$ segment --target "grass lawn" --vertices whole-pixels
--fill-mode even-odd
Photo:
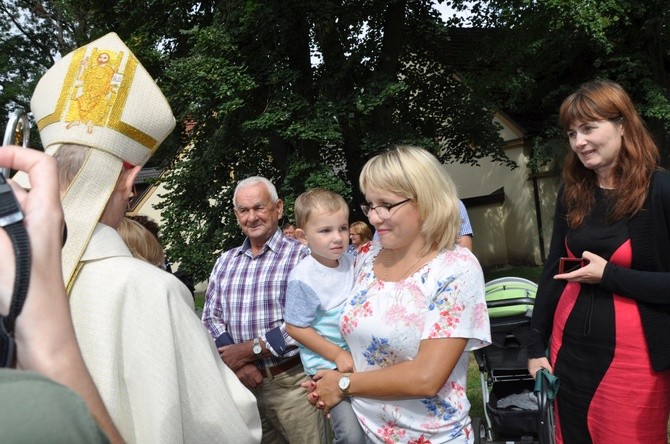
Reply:
[[[204,304],[205,293],[203,292],[195,292],[194,299],[194,303],[196,311],[200,313],[202,311]]]
[[[509,276],[522,277],[538,284],[542,270],[542,266],[506,266],[484,271],[485,281],[487,282],[497,278]]]

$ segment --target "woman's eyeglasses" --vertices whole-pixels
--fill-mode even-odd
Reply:
[[[365,216],[369,216],[370,210],[375,210],[378,216],[383,219],[387,218],[391,216],[390,210],[394,208],[412,200],[413,199],[409,198],[402,201],[398,202],[394,204],[381,204],[375,207],[372,206],[370,202],[359,205]]]

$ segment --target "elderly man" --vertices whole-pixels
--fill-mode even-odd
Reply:
[[[241,380],[256,395],[263,425],[263,443],[311,444],[325,441],[325,422],[322,415],[308,403],[305,390],[299,385],[307,380],[295,344],[286,333],[283,318],[288,274],[300,259],[307,255],[300,243],[283,235],[277,223],[283,214],[283,202],[279,199],[274,185],[263,177],[250,177],[238,183],[234,193],[234,212],[241,229],[247,237],[242,245],[224,252],[217,261],[211,273],[202,320],[216,341],[222,358]]]
[[[123,216],[136,176],[145,162],[174,127],[174,118],[167,102],[153,80],[119,38],[112,33],[76,50],[59,60],[39,81],[31,101],[31,106],[46,152],[57,159],[61,196],[68,237],[62,252],[64,281],[69,294],[74,327],[84,360],[109,412],[125,441],[149,443],[215,442],[257,442],[261,439],[260,422],[254,397],[221,361],[209,336],[194,313],[191,295],[178,279],[154,266],[133,257],[116,230]],[[92,87],[104,93],[96,107],[96,118],[80,124],[80,95]],[[99,55],[104,53],[113,75],[102,77],[86,74],[97,67]],[[86,85],[87,81],[105,84]]]

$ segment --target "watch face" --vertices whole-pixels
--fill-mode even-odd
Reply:
[[[344,391],[346,391],[348,388],[350,384],[350,380],[349,377],[344,376],[342,377],[341,377],[338,384],[339,384],[339,388]]]
[[[254,341],[252,348],[252,352],[256,355],[261,355],[262,351],[262,346],[261,348],[260,340],[257,338],[255,338]]]

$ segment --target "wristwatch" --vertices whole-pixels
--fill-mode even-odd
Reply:
[[[262,347],[260,343],[260,339],[258,338],[254,338],[253,343],[252,351],[256,357],[260,357],[262,353]]]
[[[349,397],[350,377],[351,373],[345,373],[339,380],[338,385],[345,397]]]

